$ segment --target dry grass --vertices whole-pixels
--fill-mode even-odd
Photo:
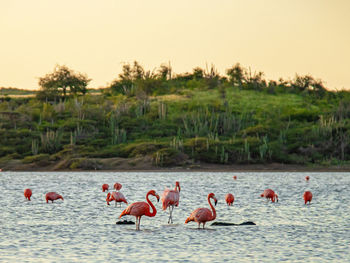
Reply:
[[[188,99],[184,96],[179,95],[175,94],[169,94],[171,95],[166,95],[153,97],[151,98],[159,101],[175,101],[184,100]]]

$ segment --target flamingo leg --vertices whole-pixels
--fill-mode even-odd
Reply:
[[[141,215],[139,218],[138,230],[140,230],[140,225]]]
[[[171,213],[171,207],[169,205],[169,212],[168,225],[170,223]]]
[[[117,207],[117,202],[115,200],[115,207]]]
[[[203,230],[205,227],[205,223],[207,222],[203,222]]]
[[[172,215],[174,207],[174,205],[171,206],[171,211],[170,215],[171,223],[173,223]]]
[[[169,215],[168,224],[171,223],[173,223],[172,217],[172,213],[174,208],[174,206],[169,206]]]
[[[137,231],[138,229],[138,217],[136,215],[135,219],[136,218],[135,222],[136,228]]]

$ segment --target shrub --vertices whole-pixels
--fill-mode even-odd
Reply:
[[[23,159],[22,162],[26,164],[33,163],[35,163],[41,166],[44,166],[49,164],[50,163],[49,160],[50,156],[47,154],[37,154],[39,155],[28,156]]]
[[[184,163],[188,158],[185,154],[173,148],[163,148],[154,153],[153,156],[152,160],[154,165],[162,167],[164,166],[167,167],[171,166],[180,165]]]

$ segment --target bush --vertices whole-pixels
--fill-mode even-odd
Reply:
[[[39,155],[28,156],[23,159],[22,162],[26,164],[32,163],[36,163],[36,164],[44,166],[50,163],[49,160],[50,157],[49,154],[37,154]]]
[[[123,157],[135,157],[144,156],[152,154],[160,149],[164,147],[164,145],[160,143],[143,142],[141,143],[134,143],[130,145],[128,145],[122,149],[122,153]]]
[[[166,167],[178,165],[182,165],[189,158],[185,154],[173,148],[163,148],[154,153],[152,158],[153,162],[154,165],[162,167]]]

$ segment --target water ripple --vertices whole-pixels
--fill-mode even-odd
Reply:
[[[89,172],[71,173],[1,172],[0,179],[0,262],[92,262],[120,261],[135,262],[224,262],[228,261],[249,262],[259,262],[350,261],[350,216],[349,173],[168,173],[164,172],[152,173],[95,173]],[[106,183],[112,185],[117,181],[123,184],[122,192],[130,202],[144,201],[146,192],[154,188],[160,195],[166,186],[173,188],[175,181],[181,181],[181,192],[180,205],[173,212],[174,225],[167,225],[168,211],[161,210],[161,204],[152,199],[158,211],[156,217],[152,218],[143,217],[141,221],[141,231],[135,231],[135,225],[116,225],[117,218],[125,207],[106,206],[106,193],[101,192],[101,184]],[[191,222],[185,226],[184,221],[196,207],[209,207],[206,200],[208,192],[214,192],[218,199],[217,212],[217,221],[239,223],[246,221],[254,221],[257,226],[244,226],[214,227],[207,224],[207,229],[197,229],[197,223]],[[259,197],[265,188],[273,188],[279,196],[279,203],[272,203]],[[55,191],[63,195],[66,200],[45,204],[45,192]],[[305,190],[311,190],[314,196],[311,205],[304,205],[302,195]],[[225,206],[224,195],[230,191],[235,197],[234,205],[230,207]],[[24,201],[23,192],[24,188],[31,188],[33,192],[32,202]],[[304,179],[307,174],[311,177],[308,183]],[[237,180],[232,179],[233,175],[238,176]],[[133,216],[127,219],[135,221]]]

